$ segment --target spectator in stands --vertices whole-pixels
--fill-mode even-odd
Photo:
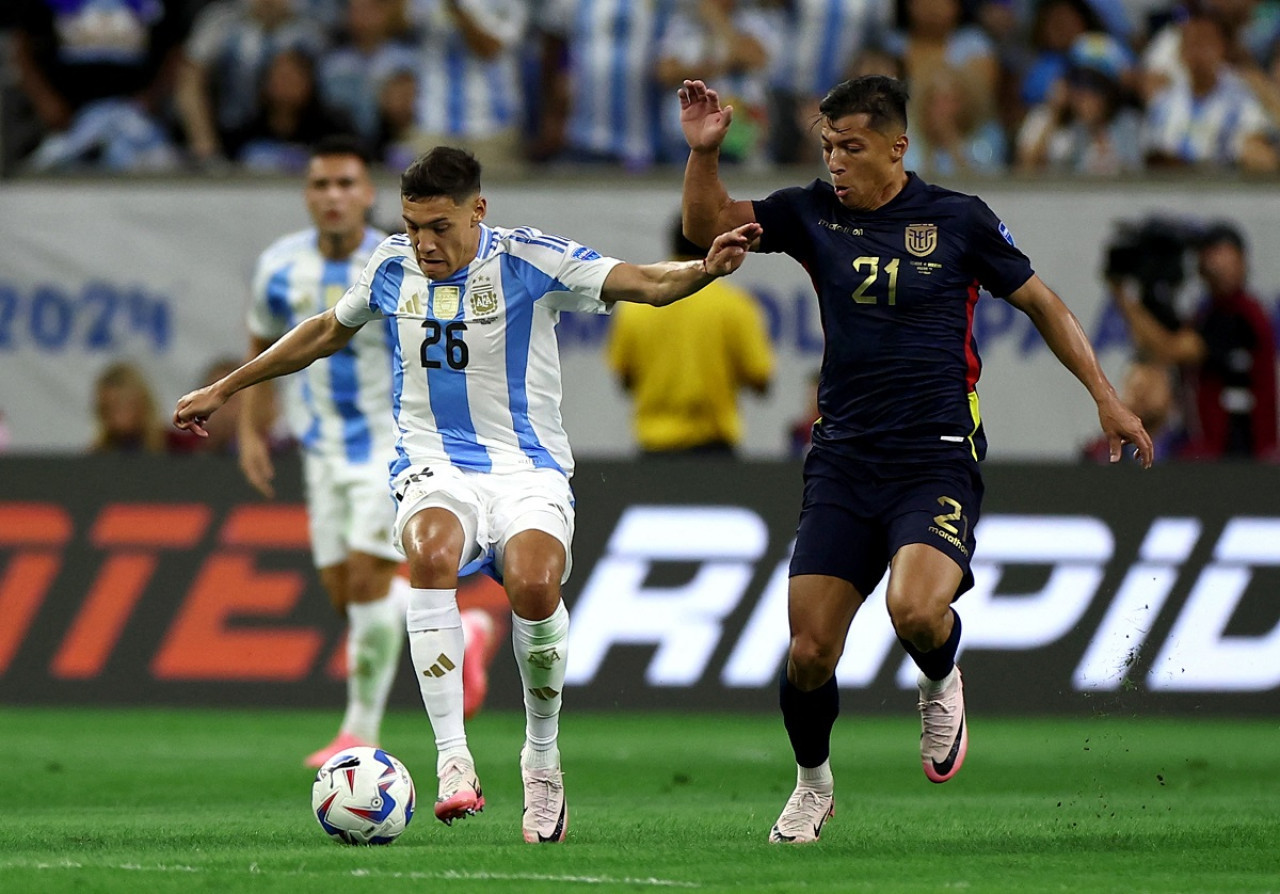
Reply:
[[[963,21],[961,0],[906,0],[902,30],[889,34],[885,40],[885,49],[903,59],[907,80],[915,86],[933,82],[935,74],[941,69],[951,68],[959,73],[972,100],[979,104],[976,122],[982,123],[994,113],[998,71],[994,45],[981,29]],[[909,111],[910,121],[923,121],[917,94],[913,99],[914,112]]]
[[[1161,325],[1130,291],[1113,282],[1113,292],[1137,349],[1151,360],[1179,366],[1184,380],[1184,419],[1188,440],[1182,454],[1193,459],[1241,458],[1276,459],[1277,434],[1275,337],[1265,310],[1247,288],[1247,261],[1245,241],[1237,228],[1227,223],[1217,223],[1206,228],[1198,247],[1198,271],[1208,294],[1194,318],[1172,332]]]
[[[659,136],[656,126],[660,94],[651,74],[657,49],[657,39],[674,4],[669,0],[616,0],[607,4],[590,0],[546,0],[539,21],[542,32],[542,88],[544,107],[531,155],[536,161],[597,162],[620,163],[632,170],[649,168],[658,158]]]
[[[44,137],[30,162],[37,171],[97,166],[112,171],[171,167],[178,159],[167,132],[165,118],[181,46],[190,24],[178,3],[142,2],[138,0],[16,0],[13,52],[20,87],[43,128]]]
[[[145,376],[139,367],[127,361],[121,361],[110,365],[100,373],[95,383],[93,412],[96,426],[95,436],[90,450],[99,453],[163,453],[167,447],[168,427],[158,414],[154,396]]]
[[[904,166],[932,178],[971,174],[996,174],[1006,168],[1006,146],[1003,132],[995,119],[983,116],[984,103],[971,96],[969,82],[955,69],[943,67],[935,70],[923,84],[915,101],[917,112],[915,132],[904,159]]]
[[[392,64],[377,72],[374,79],[374,94],[377,98],[377,129],[371,145],[374,158],[390,170],[404,170],[417,154],[414,141],[419,97],[416,64]]]
[[[783,164],[810,160],[812,142],[808,132],[818,118],[818,104],[830,87],[848,78],[850,65],[877,42],[892,24],[893,4],[887,0],[793,0],[784,4],[786,17],[782,32],[782,47],[774,55],[770,109],[770,127],[771,157]]]
[[[325,106],[346,118],[363,139],[371,143],[377,138],[379,127],[378,105],[369,99],[376,96],[388,69],[417,68],[417,49],[409,23],[405,0],[349,0],[344,25],[336,45],[324,52],[318,64],[320,97]]]
[[[1077,40],[1087,33],[1100,31],[1099,21],[1085,0],[1044,0],[1036,8],[1031,33],[1033,57],[1023,77],[1020,98],[1027,109],[1049,102],[1055,84],[1062,81],[1070,65],[1069,53]]]
[[[1186,0],[1186,8],[1176,7],[1174,20],[1159,30],[1152,38],[1144,51],[1142,61],[1144,98],[1149,99],[1169,84],[1185,77],[1187,73],[1182,53],[1183,30],[1181,26],[1186,16],[1193,13],[1207,15],[1219,21],[1227,36],[1226,58],[1239,72],[1266,65],[1270,46],[1280,35],[1280,18],[1273,3],[1265,3],[1258,0]]]
[[[731,456],[740,443],[743,431],[737,405],[738,392],[745,387],[760,395],[767,392],[774,368],[773,353],[761,312],[751,295],[719,278],[692,296],[664,308],[619,304],[615,310],[608,342],[608,362],[634,400],[633,430],[645,457],[704,455]],[[675,260],[697,260],[705,253],[684,236],[679,216],[670,228],[672,255]]]
[[[231,136],[244,132],[259,113],[259,100],[266,69],[283,49],[299,49],[314,59],[327,43],[319,23],[299,14],[296,0],[218,0],[203,9],[195,21],[178,78],[176,96],[192,159],[201,165],[227,159],[226,142]]]
[[[680,125],[680,104],[677,91],[686,78],[714,77],[719,84],[722,103],[734,106],[733,120],[722,148],[722,158],[731,162],[765,164],[768,146],[768,96],[770,66],[781,49],[785,18],[780,14],[739,0],[701,0],[672,14],[659,36],[654,76],[663,93],[660,108],[663,141],[662,158],[682,161],[688,152]]]
[[[1182,25],[1181,54],[1187,77],[1176,79],[1150,99],[1145,122],[1144,150],[1149,167],[1202,167],[1226,169],[1234,168],[1254,172],[1273,172],[1280,168],[1280,157],[1270,139],[1274,128],[1258,101],[1226,59],[1230,37],[1221,20],[1196,11]]]
[[[1107,176],[1140,172],[1143,163],[1140,145],[1142,115],[1127,103],[1121,80],[1128,57],[1110,36],[1093,32],[1078,38],[1070,53],[1070,64],[1065,77],[1051,89],[1049,100],[1034,108],[1025,119],[1018,137],[1018,168],[1026,172],[1050,170],[1055,172]]]
[[[413,0],[412,19],[421,31],[416,143],[420,152],[442,143],[467,149],[485,160],[486,172],[510,170],[521,165],[524,152],[524,137],[521,120],[523,87],[519,69],[520,53],[529,22],[529,4],[524,0]]]
[[[278,52],[267,66],[259,93],[258,112],[243,129],[229,133],[226,138],[227,149],[244,169],[262,173],[302,173],[309,162],[311,146],[325,136],[350,131],[350,123],[324,108],[319,98],[312,58],[299,49],[290,48]]]

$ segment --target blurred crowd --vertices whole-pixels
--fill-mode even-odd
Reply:
[[[854,74],[881,73],[904,77],[912,89],[910,167],[929,176],[1047,171],[1106,176],[1173,167],[1269,173],[1280,171],[1280,0],[6,0],[0,7],[0,36],[6,49],[0,125],[7,169],[18,172],[220,170],[296,173],[306,164],[306,146],[330,131],[356,132],[392,172],[429,145],[445,141],[477,151],[491,171],[535,165],[613,164],[631,170],[684,161],[676,88],[684,78],[703,78],[736,108],[724,156],[741,165],[763,167],[818,158],[812,127],[818,100],[831,85]]]

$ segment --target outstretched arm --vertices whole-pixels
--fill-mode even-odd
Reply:
[[[690,150],[684,177],[682,199],[682,223],[686,236],[697,245],[708,245],[720,234],[755,221],[754,210],[750,201],[735,201],[729,195],[719,176],[719,152],[732,120],[732,106],[721,107],[717,92],[710,89],[700,80],[686,80],[679,91],[682,129]]]
[[[741,266],[751,243],[761,232],[760,224],[748,223],[716,237],[706,257],[697,261],[671,261],[642,265],[623,263],[616,265],[606,277],[600,297],[607,302],[621,301],[659,306],[670,304],[699,290],[718,277],[730,274]]]
[[[347,344],[358,329],[341,325],[332,308],[302,322],[268,349],[213,384],[189,393],[178,399],[172,423],[178,428],[191,431],[202,437],[208,437],[202,424],[236,392],[255,384],[303,369],[319,358],[333,354]]]
[[[1086,388],[1097,404],[1100,424],[1109,444],[1111,462],[1119,461],[1123,444],[1130,443],[1136,447],[1137,456],[1144,468],[1149,468],[1153,460],[1153,447],[1151,439],[1137,416],[1124,406],[1102,369],[1092,348],[1077,318],[1053,291],[1035,274],[1028,281],[1008,297],[1009,302],[1027,314],[1057,358]]]

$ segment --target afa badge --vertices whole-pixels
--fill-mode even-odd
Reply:
[[[938,234],[937,224],[911,224],[906,227],[905,234],[905,246],[908,252],[918,257],[924,257],[932,253],[937,248]]]
[[[468,292],[472,316],[485,317],[495,314],[498,309],[498,299],[497,294],[492,283],[488,278],[478,277]]]
[[[456,286],[437,286],[432,289],[432,315],[438,319],[451,319],[456,316],[460,305],[460,288]]]

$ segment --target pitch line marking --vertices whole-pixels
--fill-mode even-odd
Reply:
[[[449,870],[435,872],[413,871],[407,872],[357,869],[333,872],[298,870],[265,871],[256,863],[252,863],[244,871],[255,875],[318,876],[342,875],[360,877],[418,880],[485,881],[522,881],[593,885],[627,885],[672,888],[694,889],[702,887],[698,882],[652,877],[620,877]],[[56,863],[41,862],[26,864],[20,861],[8,861],[0,865],[10,869],[33,868],[39,870],[78,869],[100,869],[142,872],[168,872],[221,874],[240,874],[240,870],[214,869],[178,864],[164,864],[146,865],[135,863],[93,865],[69,860],[64,860]]]

